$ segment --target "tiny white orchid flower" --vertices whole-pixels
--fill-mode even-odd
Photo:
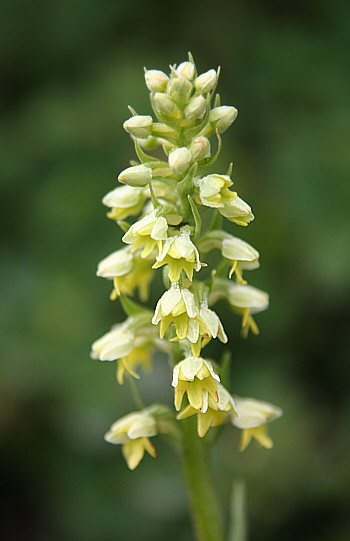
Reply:
[[[160,337],[163,338],[167,327],[173,322],[175,326],[176,337],[179,341],[188,338],[192,343],[197,342],[199,329],[198,316],[199,312],[193,294],[185,288],[181,289],[175,281],[169,290],[165,292],[156,305],[155,313],[152,320],[153,325],[157,325],[160,321]]]
[[[283,413],[282,409],[272,404],[251,398],[247,398],[235,397],[236,410],[238,414],[238,416],[232,411],[231,420],[232,424],[238,428],[242,429],[242,435],[240,449],[242,451],[248,446],[253,436],[261,446],[269,449],[273,447],[273,443],[267,432],[267,424],[281,417]]]
[[[139,365],[148,370],[150,365],[153,348],[157,336],[155,330],[150,321],[150,313],[145,310],[145,312],[128,318],[123,323],[115,325],[110,331],[97,340],[92,345],[91,358],[103,361],[118,361],[117,374],[117,379],[119,384],[123,384],[125,371],[136,378],[140,378],[135,371]]]
[[[185,359],[179,363],[174,368],[172,385],[175,389],[175,408],[179,412],[184,394],[186,391],[190,405],[195,409],[205,413],[208,408],[209,395],[215,402],[219,402],[217,384],[220,380],[219,376],[215,373],[210,362],[200,357],[193,356]]]
[[[179,235],[172,237],[170,237],[165,241],[162,252],[156,257],[156,262],[152,267],[156,269],[166,264],[169,264],[169,278],[171,282],[177,282],[180,278],[181,269],[185,271],[188,279],[192,281],[194,268],[198,272],[201,268],[201,264],[199,258],[199,251],[190,239],[190,235],[189,228],[185,226],[181,230]]]
[[[259,267],[259,252],[246,242],[236,237],[223,239],[222,246],[222,256],[232,265],[229,274],[230,279],[234,271],[236,273],[237,281],[242,284],[246,284],[242,277],[242,269],[251,270]]]
[[[152,407],[138,412],[131,413],[120,419],[112,425],[110,431],[105,434],[104,439],[109,443],[122,445],[122,452],[128,466],[131,470],[135,469],[141,461],[144,455],[145,450],[153,457],[157,457],[156,451],[149,439],[158,434],[157,424],[156,420],[152,414]]]
[[[114,288],[111,295],[112,300],[116,299],[122,292],[125,295],[131,295],[138,287],[141,300],[146,301],[149,295],[149,285],[154,276],[152,269],[153,260],[141,258],[141,254],[137,252],[132,253],[131,246],[127,246],[111,254],[99,263],[97,272],[97,276],[103,277],[114,281]]]
[[[195,184],[198,189],[198,196],[196,197],[196,201],[206,206],[219,209],[224,208],[225,203],[229,204],[237,198],[237,193],[233,192],[228,189],[233,183],[228,175],[212,174],[195,180]]]
[[[223,207],[219,208],[219,212],[225,217],[238,225],[247,226],[254,218],[254,216],[249,205],[238,196],[234,200],[228,201],[223,201]]]
[[[234,398],[229,393],[220,383],[217,383],[217,391],[218,401],[214,400],[210,394],[209,397],[207,410],[203,412],[196,409],[190,404],[178,414],[177,419],[183,419],[197,413],[197,432],[200,437],[204,437],[210,427],[214,427],[224,423],[230,420],[231,415],[235,414],[237,418],[239,418],[239,414],[237,410]]]
[[[203,303],[200,307],[199,312],[200,321],[199,330],[199,334],[203,339],[201,345],[202,349],[212,338],[217,338],[217,336],[222,343],[227,343],[228,339],[226,335],[222,324],[218,316],[213,310],[209,309],[207,304]]]
[[[118,187],[106,194],[101,202],[112,210],[106,215],[113,220],[124,220],[130,216],[139,215],[144,205],[145,199],[142,188],[137,188],[126,185]]]
[[[140,246],[144,245],[144,248],[141,254],[141,257],[146,258],[153,250],[157,245],[159,252],[162,250],[162,243],[167,237],[168,225],[166,219],[154,210],[137,222],[133,224],[125,234],[122,239],[126,244],[132,244],[132,251],[135,251]]]

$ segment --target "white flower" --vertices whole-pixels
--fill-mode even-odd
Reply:
[[[253,436],[257,440],[259,444],[266,448],[272,448],[273,443],[270,437],[268,436],[266,424],[282,416],[283,412],[282,409],[272,404],[250,398],[245,398],[235,397],[236,410],[240,416],[236,416],[233,411],[231,419],[232,423],[238,428],[242,429],[241,452],[248,446]]]
[[[152,415],[152,407],[138,412],[134,412],[120,419],[112,425],[110,431],[104,435],[105,440],[110,443],[123,445],[122,449],[123,455],[128,465],[131,470],[135,469],[143,458],[145,450],[152,456],[156,457],[157,453],[148,438],[158,434],[157,424],[156,420]]]
[[[233,414],[239,417],[233,397],[229,393],[220,383],[216,383],[217,387],[217,396],[215,400],[209,394],[208,406],[205,412],[194,408],[190,404],[178,414],[177,419],[183,419],[197,413],[197,429],[199,437],[204,437],[210,427],[214,427],[224,423],[230,419]]]
[[[222,255],[232,266],[229,275],[230,279],[234,271],[236,272],[237,280],[242,284],[246,283],[242,278],[241,269],[251,270],[259,267],[259,252],[246,242],[236,237],[223,239],[222,246]]]
[[[192,342],[196,342],[198,339],[199,322],[194,319],[198,317],[198,309],[193,294],[186,289],[180,289],[177,283],[172,283],[171,288],[163,294],[156,306],[155,313],[151,322],[156,325],[161,321],[160,330],[160,337],[163,338],[166,330],[172,321],[174,321],[177,339],[182,340],[187,337]]]
[[[200,321],[201,319],[199,334],[205,338],[204,341],[206,343],[202,344],[202,348],[209,342],[211,338],[216,338],[218,337],[221,342],[225,343],[229,340],[226,335],[222,324],[218,316],[213,310],[209,309],[206,303],[203,303],[200,307],[199,313]]]
[[[123,220],[129,217],[140,213],[144,204],[145,198],[142,188],[138,188],[127,186],[121,186],[116,188],[105,195],[102,201],[104,205],[112,209],[108,214],[108,217],[112,219]]]
[[[167,233],[168,225],[166,220],[163,216],[159,216],[156,211],[152,211],[151,213],[132,225],[123,237],[123,241],[128,244],[132,244],[132,251],[136,250],[139,246],[145,245],[141,255],[144,258],[148,256],[157,245],[160,252],[162,248],[162,243],[167,237]]]
[[[185,104],[188,100],[192,90],[192,85],[190,81],[186,77],[182,76],[176,76],[177,74],[175,71],[174,74],[175,76],[171,78],[168,84],[167,89],[167,93],[175,100],[177,104],[181,105]]]
[[[203,205],[214,208],[224,208],[225,203],[229,204],[237,198],[237,193],[233,192],[228,189],[233,183],[228,175],[212,174],[202,178],[195,179],[195,184],[199,192],[197,199]]]
[[[154,106],[157,112],[164,115],[170,115],[173,111],[175,108],[175,104],[173,100],[167,95],[163,93],[159,92],[158,92],[154,94],[154,99],[153,97],[154,102]]]
[[[149,368],[154,342],[156,335],[155,330],[150,321],[151,312],[145,311],[130,317],[122,323],[116,325],[107,333],[97,340],[92,345],[91,358],[103,361],[118,361],[117,378],[119,383],[123,385],[124,375],[126,371],[138,379],[139,377],[135,371],[136,368],[141,365],[145,368]]]
[[[137,287],[142,301],[147,301],[149,294],[149,285],[154,276],[152,269],[152,260],[142,258],[138,252],[132,253],[130,245],[111,254],[101,261],[98,265],[97,275],[105,278],[114,280],[114,289],[111,295],[112,300],[116,299],[120,294],[131,295]]]
[[[235,223],[239,225],[245,226],[249,223],[254,219],[254,215],[252,214],[250,206],[238,196],[234,200],[228,201],[223,201],[223,206],[218,210],[222,215]]]
[[[199,250],[203,253],[207,253],[214,249],[218,249],[221,251],[222,255],[231,265],[229,276],[231,278],[234,271],[236,273],[237,281],[243,284],[247,283],[242,279],[242,270],[244,269],[251,270],[259,267],[259,252],[246,242],[222,230],[214,230],[205,234],[200,240],[198,244]]]
[[[249,285],[231,284],[228,290],[228,296],[227,296],[229,304],[235,309],[240,310],[244,310],[249,308],[250,313],[254,314],[263,311],[267,309],[269,305],[269,294],[259,289]]]
[[[190,151],[194,160],[199,161],[200,161],[206,158],[210,157],[211,149],[210,142],[206,137],[200,136],[193,140],[189,148]]]
[[[113,279],[115,277],[124,275],[128,273],[132,270],[133,264],[133,256],[131,252],[131,248],[128,246],[114,252],[101,261],[98,265],[97,276]]]
[[[180,409],[183,396],[186,391],[191,406],[196,409],[204,413],[208,410],[209,394],[215,402],[218,402],[217,384],[220,380],[219,376],[215,373],[210,362],[200,357],[188,357],[176,365],[173,370],[173,376],[172,385],[175,389],[175,407],[177,411]]]
[[[124,321],[124,324],[119,324],[113,327],[111,331],[108,332],[92,344],[91,358],[103,361],[113,361],[125,357],[133,350],[135,337],[133,332],[128,329]]]
[[[198,272],[201,268],[201,264],[199,258],[199,254],[197,249],[190,239],[189,231],[184,227],[177,236],[172,237],[168,237],[164,244],[162,252],[157,256],[156,261],[153,267],[155,269],[167,264],[169,265],[169,278],[171,282],[175,282],[179,280],[182,268],[186,273],[188,278],[192,281],[194,268]]]

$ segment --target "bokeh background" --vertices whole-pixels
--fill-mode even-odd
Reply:
[[[256,219],[247,229],[229,226],[229,230],[260,249],[262,268],[248,275],[250,283],[271,293],[271,310],[256,317],[262,333],[243,342],[239,335],[240,320],[221,305],[217,307],[230,338],[229,346],[233,354],[232,389],[237,394],[268,400],[284,408],[285,416],[270,427],[275,446],[270,452],[251,445],[243,455],[237,451],[239,432],[226,427],[212,455],[216,479],[225,512],[233,478],[247,479],[251,541],[348,541],[350,534],[349,371],[350,241],[350,11],[348,2],[337,0],[266,0],[149,2],[140,0],[1,0],[0,28],[2,84],[1,145],[1,317],[0,416],[1,528],[5,538],[14,541],[128,541],[192,540],[187,500],[175,456],[161,440],[156,442],[160,457],[157,461],[147,456],[137,470],[129,473],[118,448],[102,441],[111,423],[134,408],[127,388],[116,386],[114,364],[89,360],[90,343],[124,318],[118,303],[109,301],[110,283],[95,277],[96,263],[121,245],[118,227],[106,219],[101,197],[116,186],[116,176],[134,156],[132,144],[122,128],[130,104],[141,114],[151,113],[142,68],[168,70],[168,65],[186,60],[190,49],[200,72],[222,65],[219,87],[222,103],[239,108],[238,120],[223,137],[224,147],[216,170],[224,173],[233,159],[235,188],[252,206]],[[166,364],[156,360],[155,371],[142,379],[139,388],[145,402],[173,400]],[[207,347],[210,355],[218,357],[224,350],[216,343]],[[159,292],[153,289],[153,304]]]

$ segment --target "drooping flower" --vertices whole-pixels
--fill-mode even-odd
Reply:
[[[254,216],[249,205],[238,196],[233,200],[223,202],[223,207],[219,208],[219,212],[225,217],[238,225],[247,226],[254,218]]]
[[[153,251],[157,245],[159,252],[162,250],[162,243],[166,240],[167,236],[168,225],[166,219],[155,210],[133,224],[125,234],[122,239],[126,244],[132,244],[132,251],[134,251],[141,246],[145,245],[140,257],[145,258]]]
[[[267,432],[267,424],[281,417],[283,413],[282,409],[270,403],[248,398],[235,397],[236,410],[240,416],[238,416],[232,411],[231,420],[232,424],[238,428],[242,429],[242,434],[240,448],[241,452],[248,446],[252,438],[255,438],[260,445],[268,449],[273,448],[273,443]]]
[[[258,334],[259,330],[252,316],[252,314],[258,313],[267,309],[269,305],[269,295],[265,292],[252,286],[248,285],[237,284],[225,279],[214,279],[214,285],[209,298],[210,304],[213,304],[221,299],[226,299],[229,304],[234,311],[242,315],[242,333],[245,338],[248,334],[250,328],[254,334]]]
[[[250,328],[254,334],[258,334],[259,330],[252,316],[252,314],[258,313],[267,309],[269,305],[269,296],[267,293],[252,286],[239,284],[232,284],[228,290],[228,295],[227,299],[231,307],[237,312],[242,314],[242,331],[245,338],[248,334]]]
[[[198,195],[195,200],[203,205],[214,208],[224,208],[224,205],[233,202],[237,197],[237,193],[229,190],[228,188],[233,185],[233,183],[228,175],[212,174],[195,180],[195,184],[198,189]]]
[[[213,310],[209,309],[207,303],[205,302],[200,305],[199,314],[200,321],[199,326],[199,335],[202,340],[200,344],[199,350],[207,345],[212,338],[217,338],[223,343],[227,343],[228,339],[226,335],[222,324],[218,316]]]
[[[178,414],[177,419],[181,420],[192,415],[197,414],[197,432],[200,437],[204,437],[210,427],[214,427],[224,423],[230,420],[230,412],[235,414],[238,418],[239,414],[236,408],[235,400],[221,384],[217,382],[217,389],[218,401],[214,400],[210,394],[209,397],[207,410],[203,412],[195,408],[190,404]]]
[[[198,244],[198,248],[201,253],[207,253],[215,249],[219,249],[222,255],[231,266],[229,277],[229,279],[235,271],[237,283],[246,284],[242,274],[243,269],[251,270],[259,267],[259,252],[246,242],[222,230],[214,230],[205,234],[200,240]]]
[[[145,450],[153,457],[157,457],[156,451],[149,439],[158,433],[156,420],[152,414],[152,407],[138,412],[131,413],[120,419],[112,425],[110,431],[105,434],[105,440],[110,443],[123,445],[122,452],[129,468],[133,470],[138,466],[144,455]]]
[[[137,378],[140,376],[135,371],[140,365],[146,370],[150,364],[155,340],[157,336],[154,328],[151,324],[151,313],[145,310],[144,312],[127,318],[124,322],[113,326],[111,330],[92,344],[91,358],[103,361],[118,361],[117,372],[117,379],[119,384],[123,384],[125,371]]]
[[[98,266],[97,275],[114,281],[114,288],[111,295],[112,300],[116,299],[121,293],[125,295],[131,295],[137,287],[142,301],[147,301],[149,294],[149,285],[154,276],[152,269],[153,260],[147,259],[142,259],[139,252],[132,253],[130,245],[111,254],[101,261]]]
[[[219,401],[218,395],[217,384],[220,380],[219,376],[215,373],[210,362],[200,357],[188,357],[179,363],[174,367],[172,385],[175,389],[175,396],[174,400],[176,410],[179,411],[183,397],[186,391],[190,405],[195,409],[205,413],[208,408],[209,395],[215,403]]]
[[[190,342],[195,343],[198,341],[199,329],[198,317],[199,313],[194,296],[189,290],[180,288],[177,282],[171,284],[170,289],[164,293],[157,303],[152,322],[156,326],[160,321],[160,338],[164,337],[165,332],[169,325],[173,322],[175,327],[176,336],[178,340],[182,340],[188,338]]]
[[[125,185],[118,187],[105,195],[102,201],[107,207],[111,208],[107,215],[110,218],[116,220],[124,220],[130,216],[139,215],[144,205],[145,199],[142,188],[137,188]]]
[[[156,257],[156,262],[153,266],[155,269],[167,264],[169,265],[169,278],[171,282],[177,282],[180,278],[181,269],[185,271],[188,278],[192,281],[194,268],[198,272],[201,268],[198,251],[196,247],[190,239],[190,229],[187,225],[181,228],[179,235],[170,237],[165,241],[162,252]]]

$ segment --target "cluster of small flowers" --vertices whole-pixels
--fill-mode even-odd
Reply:
[[[170,354],[170,344],[175,342],[185,358],[174,367],[172,384],[175,389],[176,420],[198,414],[198,436],[203,437],[210,428],[228,421],[242,430],[241,450],[247,446],[253,435],[263,447],[270,448],[273,444],[266,431],[266,423],[280,416],[282,410],[270,404],[246,398],[232,397],[222,385],[210,361],[201,358],[201,351],[210,340],[217,338],[226,344],[227,337],[219,317],[210,307],[221,299],[225,299],[233,310],[242,316],[242,333],[246,337],[250,328],[255,335],[259,331],[252,315],[266,309],[269,303],[268,294],[249,285],[243,278],[243,271],[258,268],[259,252],[244,241],[222,230],[218,218],[224,217],[238,225],[247,226],[254,218],[250,206],[230,189],[233,184],[230,178],[232,166],[226,174],[206,174],[208,169],[214,164],[221,150],[221,135],[236,120],[237,110],[230,106],[221,106],[219,96],[215,95],[214,108],[211,104],[220,72],[212,69],[198,76],[193,59],[189,54],[189,61],[171,67],[170,76],[158,70],[145,70],[145,79],[156,121],[150,116],[140,116],[130,107],[132,116],[123,125],[133,139],[138,160],[120,174],[118,180],[123,184],[106,195],[102,202],[110,209],[108,216],[119,224],[125,233],[122,239],[126,246],[116,251],[99,263],[97,274],[114,282],[111,299],[120,298],[128,318],[94,343],[91,356],[99,360],[118,361],[117,380],[122,385],[125,374],[138,377],[137,369],[150,366],[152,353],[157,347]],[[146,449],[153,457],[156,453],[148,438],[160,432],[169,434],[175,418],[165,406],[155,405],[117,420],[105,437],[108,442],[123,444],[123,453],[130,468],[136,468]],[[145,302],[149,296],[150,283],[161,266],[166,290],[158,301],[154,314],[127,298],[138,288],[140,299]],[[225,270],[218,273],[214,270],[205,281],[194,278],[206,264],[202,262],[203,256],[215,249],[220,251]],[[146,152],[162,145],[165,159],[156,158]],[[217,152],[212,156],[210,139],[215,134],[217,138]],[[180,411],[185,393],[189,403]],[[125,221],[134,216],[139,217],[133,224]]]

